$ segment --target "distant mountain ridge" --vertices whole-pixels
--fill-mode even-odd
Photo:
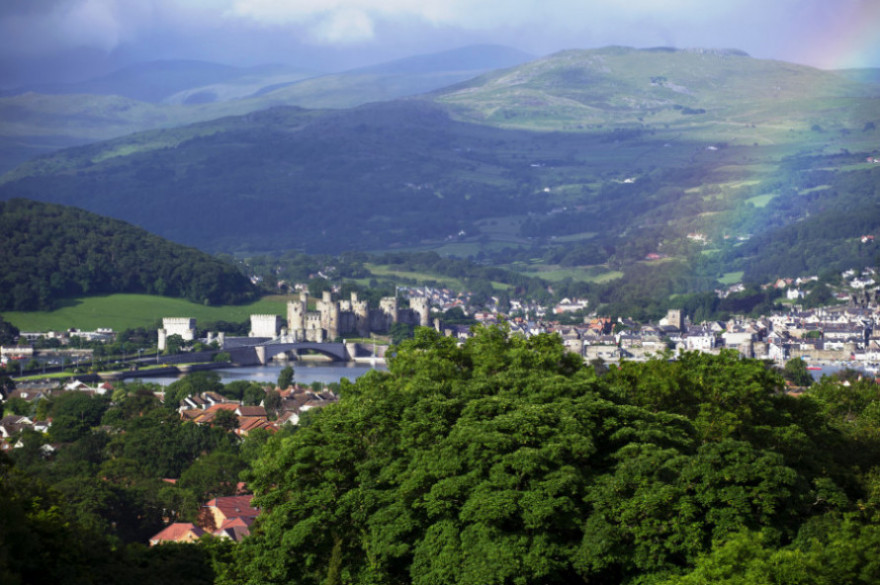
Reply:
[[[243,73],[236,67],[203,61],[177,60],[161,60],[134,64],[118,70],[112,73],[80,82],[64,84],[40,84],[23,87],[9,94],[35,93],[53,95],[71,94],[116,95],[136,100],[155,103],[178,91],[196,86],[222,82],[239,76]]]
[[[788,63],[755,59],[740,51],[728,50],[608,47],[603,49],[564,51],[526,64],[509,71],[493,72],[434,93],[436,101],[449,106],[456,116],[463,120],[506,127],[551,130],[576,130],[595,125],[613,123],[644,127],[689,126],[722,120],[731,124],[743,124],[750,135],[753,125],[797,118],[800,124],[815,116],[821,100],[843,98],[857,99],[880,96],[880,87],[856,81],[843,80],[836,73]],[[827,125],[830,114],[842,126],[851,115],[852,104],[840,102],[832,112],[821,111]]]
[[[59,149],[117,137],[143,130],[166,128],[250,112],[281,105],[293,105],[317,108],[344,108],[418,94],[459,82],[489,70],[523,62],[531,57],[515,50],[497,46],[474,46],[436,54],[416,56],[388,63],[331,75],[287,66],[269,66],[242,68],[196,61],[161,61],[139,64],[82,83],[50,86],[36,85],[0,96],[0,174],[36,155]]]
[[[615,265],[692,253],[694,236],[721,248],[761,231],[776,230],[834,207],[838,178],[854,169],[863,174],[853,206],[864,205],[863,187],[876,167],[864,161],[877,148],[880,102],[875,85],[840,79],[839,74],[787,63],[755,59],[733,50],[609,49],[568,51],[481,76],[429,94],[332,111],[282,107],[165,130],[146,132],[64,151],[29,162],[0,178],[0,198],[23,197],[75,205],[133,222],[165,237],[206,249],[239,252],[291,249],[317,251],[429,249],[457,250],[466,255],[540,246],[577,248],[568,263]]]

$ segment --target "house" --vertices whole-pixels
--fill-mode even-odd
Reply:
[[[246,495],[242,496],[236,496],[218,497],[209,501],[203,506],[203,510],[199,518],[199,524],[203,527],[212,531],[222,528],[227,520],[238,518],[247,518],[251,519],[255,518],[260,514],[260,510],[251,506],[252,495]]]
[[[191,413],[188,412],[184,417],[199,425],[212,424],[215,417],[220,410],[227,410],[235,413],[239,407],[239,405],[235,403],[230,403],[226,404],[216,404],[202,411],[193,409],[198,414],[194,417],[190,419]]]
[[[239,426],[235,431],[238,436],[246,436],[255,429],[263,429],[274,433],[278,430],[278,426],[274,423],[270,422],[267,418],[253,417],[239,417]]]
[[[206,533],[203,529],[191,523],[173,523],[149,539],[149,544],[151,547],[168,542],[195,542]]]
[[[690,327],[687,331],[683,339],[687,350],[692,351],[699,351],[704,352],[712,350],[715,346],[715,335],[710,329],[701,327]]]
[[[242,417],[251,417],[266,418],[267,414],[265,410],[264,406],[249,406],[241,405],[236,408],[234,412],[237,416]]]
[[[32,402],[44,399],[48,397],[47,393],[42,391],[41,389],[24,387],[25,388],[17,388],[9,393],[8,399],[16,398],[20,398],[28,402]]]
[[[250,527],[254,521],[254,517],[235,517],[223,521],[220,527],[213,532],[213,536],[221,538],[228,538],[235,542],[240,542],[246,536],[250,535]]]
[[[12,435],[20,432],[26,428],[33,428],[34,423],[31,419],[25,416],[15,415],[8,415],[0,419],[0,437],[7,438],[11,437]]]

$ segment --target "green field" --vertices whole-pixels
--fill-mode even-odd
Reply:
[[[724,274],[720,279],[719,277],[718,282],[724,285],[730,285],[735,284],[741,282],[744,272],[739,271],[737,272],[731,272]]]
[[[749,198],[745,201],[747,204],[751,204],[757,208],[762,208],[766,206],[775,196],[774,194],[765,194]]]
[[[462,280],[437,274],[422,272],[399,270],[386,266],[369,263],[364,265],[375,277],[384,277],[394,279],[408,279],[413,280],[420,284],[432,281],[453,290],[463,290],[467,289]],[[495,290],[506,290],[510,288],[510,285],[498,282],[491,282],[492,285]]]
[[[115,294],[110,296],[76,298],[65,301],[63,306],[53,311],[29,312],[6,312],[2,317],[23,331],[41,331],[70,329],[93,330],[97,328],[111,328],[117,331],[139,327],[152,328],[162,317],[194,317],[198,322],[219,321],[239,322],[247,320],[251,314],[286,314],[286,296],[269,296],[250,304],[233,306],[206,306],[175,298],[136,294]]]
[[[622,277],[624,273],[610,270],[603,267],[584,267],[562,268],[549,265],[546,269],[522,271],[526,275],[540,278],[552,282],[558,282],[570,277],[574,281],[598,283],[604,283]]]

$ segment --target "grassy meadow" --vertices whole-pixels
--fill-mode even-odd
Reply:
[[[111,328],[117,331],[137,327],[153,328],[164,317],[191,317],[200,322],[220,321],[239,322],[248,320],[251,314],[271,314],[286,315],[286,304],[288,297],[278,295],[265,297],[251,304],[223,306],[204,306],[181,299],[139,294],[115,294],[106,296],[73,298],[64,301],[62,306],[52,311],[18,312],[5,312],[3,318],[23,331],[40,331],[69,329],[92,330],[99,328]]]

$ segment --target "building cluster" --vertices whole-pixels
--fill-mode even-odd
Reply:
[[[427,303],[429,307],[434,307],[444,312],[457,307],[463,308],[468,306],[471,301],[472,295],[469,291],[456,292],[446,288],[425,287],[403,287],[399,288],[400,294],[405,298],[409,299],[411,306],[420,299],[424,299]]]
[[[73,337],[78,337],[87,341],[98,341],[104,343],[114,342],[116,334],[113,329],[107,328],[101,328],[91,331],[86,331],[72,328],[62,331],[34,332],[27,332],[23,331],[19,333],[20,337],[32,342],[36,341],[41,338],[50,339],[58,339],[62,345],[67,345]]]
[[[257,429],[263,429],[274,433],[283,425],[288,424],[296,425],[304,412],[314,408],[319,408],[338,401],[338,396],[326,389],[317,392],[309,387],[294,384],[288,389],[276,389],[281,398],[275,412],[275,418],[271,421],[264,402],[259,405],[245,405],[241,402],[230,399],[215,392],[207,392],[186,397],[181,400],[178,411],[183,419],[201,425],[215,425],[217,415],[222,411],[231,411],[236,417],[237,425],[233,432],[242,437]]]
[[[77,380],[72,380],[60,386],[56,383],[42,383],[22,384],[8,393],[5,401],[21,400],[31,404],[68,392],[80,392],[93,396],[102,396],[113,391],[113,386],[105,382],[95,385],[90,385]],[[50,419],[42,420],[22,415],[8,414],[0,420],[0,451],[8,451],[25,446],[20,437],[24,430],[31,430],[41,433],[48,432],[52,423]],[[45,456],[49,456],[56,451],[55,445],[47,444],[40,448]]]
[[[183,543],[190,543],[198,540],[202,537],[209,534],[215,537],[228,539],[237,542],[250,534],[250,527],[260,513],[259,509],[251,506],[253,495],[238,495],[213,498],[203,505],[196,523],[184,522],[176,522],[169,525],[164,529],[149,539],[149,546],[154,546],[170,542]]]
[[[817,363],[842,362],[870,371],[880,362],[880,333],[874,325],[880,321],[880,308],[850,306],[781,313],[755,318],[738,317],[725,321],[711,321],[693,325],[680,311],[672,310],[659,322],[645,324],[622,318],[613,321],[609,318],[593,317],[582,325],[566,326],[553,321],[516,319],[508,322],[512,333],[528,336],[543,333],[558,333],[568,349],[589,361],[598,358],[606,360],[641,359],[659,355],[664,352],[695,351],[717,353],[724,349],[735,350],[745,357],[773,360],[778,362],[797,357]],[[459,332],[459,337],[467,337],[467,332]]]

